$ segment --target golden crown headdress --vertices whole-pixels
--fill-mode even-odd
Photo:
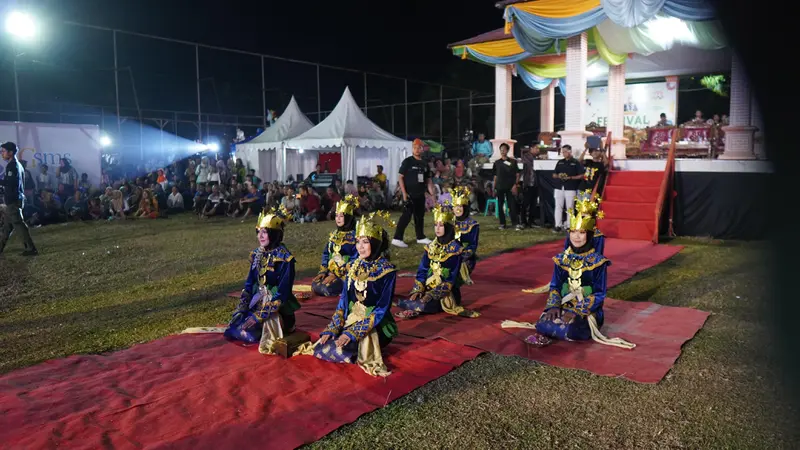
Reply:
[[[292,216],[282,204],[279,208],[272,208],[266,212],[262,211],[259,216],[257,222],[257,229],[265,228],[279,230],[283,230],[285,221],[291,220]]]
[[[583,230],[584,231],[594,231],[596,227],[596,219],[604,218],[603,211],[599,210],[601,201],[599,198],[593,199],[591,194],[591,190],[586,190],[577,195],[574,208],[569,211],[569,222],[571,231]]]
[[[344,214],[353,215],[354,211],[360,204],[358,199],[359,198],[351,194],[348,194],[336,204],[336,214],[340,213]]]
[[[471,191],[468,187],[462,186],[456,186],[450,190],[452,201],[452,206],[468,206],[470,203],[470,197]]]
[[[364,216],[356,223],[356,238],[363,237],[373,238],[378,240],[382,240],[383,236],[384,227],[378,223],[378,219],[382,220],[388,227],[395,227],[396,223],[391,218],[387,211],[376,211]]]
[[[432,210],[434,221],[434,223],[448,223],[452,225],[455,223],[455,215],[449,203],[436,205]]]

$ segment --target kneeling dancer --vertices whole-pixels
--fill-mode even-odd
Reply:
[[[461,275],[463,246],[456,237],[455,216],[451,208],[447,205],[439,205],[433,208],[435,239],[425,247],[425,251],[419,265],[414,286],[408,299],[401,300],[397,305],[405,311],[398,313],[398,318],[412,318],[422,313],[434,313],[445,312],[450,314],[473,318],[480,316],[478,312],[465,309],[461,305],[461,292],[460,287],[465,281]]]
[[[585,196],[576,202],[574,210],[569,213],[569,247],[554,257],[554,269],[547,301],[544,311],[535,325],[506,321],[501,325],[505,328],[517,327],[535,328],[538,333],[528,337],[525,341],[533,345],[540,346],[550,344],[550,339],[569,340],[586,340],[591,339],[603,344],[630,349],[636,346],[619,338],[607,338],[599,331],[604,322],[603,305],[607,291],[607,267],[612,263],[593,248],[593,235],[599,203]]]
[[[321,265],[318,273],[312,282],[312,289],[315,294],[326,297],[340,295],[343,288],[343,278],[346,273],[348,264],[357,258],[358,254],[356,247],[354,211],[358,208],[359,204],[358,198],[352,195],[348,195],[337,203],[335,219],[337,230],[331,233],[323,251]]]
[[[323,360],[340,363],[356,363],[367,373],[373,376],[387,377],[391,373],[384,363],[381,350],[399,333],[390,310],[396,282],[396,269],[385,256],[390,241],[386,232],[377,222],[379,218],[394,226],[385,210],[364,216],[357,224],[355,233],[358,257],[350,264],[343,282],[344,286],[339,302],[330,323],[320,335],[320,339],[314,344],[306,344],[294,355],[312,355]]]
[[[295,312],[301,308],[292,291],[295,275],[295,259],[288,249],[282,243],[285,224],[291,217],[283,207],[259,215],[257,225],[257,234],[259,247],[252,251],[250,257],[250,269],[242,291],[239,304],[224,334],[226,338],[252,343],[260,340],[259,351],[263,354],[275,354],[276,341],[293,332],[295,328]]]

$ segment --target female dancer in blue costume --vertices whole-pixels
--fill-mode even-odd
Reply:
[[[635,345],[618,338],[609,339],[599,333],[604,321],[603,303],[606,297],[607,287],[607,269],[611,262],[593,248],[592,234],[595,229],[596,217],[603,214],[598,210],[599,203],[587,197],[577,200],[573,211],[569,215],[569,248],[552,258],[555,265],[547,301],[544,311],[534,327],[538,333],[528,337],[525,342],[538,346],[550,344],[551,339],[566,340],[587,340],[592,339],[600,343],[630,349]],[[511,324],[507,322],[502,325],[508,328]]]
[[[331,321],[315,344],[305,343],[294,355],[313,355],[322,360],[340,363],[356,363],[367,373],[373,376],[387,377],[391,373],[383,362],[381,350],[398,334],[397,326],[390,311],[396,283],[396,269],[385,256],[390,240],[384,228],[378,224],[378,218],[394,226],[387,212],[381,211],[363,217],[356,225],[356,246],[359,256],[349,265],[340,299]]]
[[[343,278],[346,273],[348,264],[357,258],[358,254],[356,247],[354,211],[358,208],[359,204],[358,198],[352,195],[348,195],[336,204],[335,222],[337,226],[337,230],[331,233],[323,251],[321,264],[319,272],[312,282],[312,291],[318,295],[327,297],[340,295],[343,287]]]
[[[295,311],[301,308],[292,291],[295,275],[295,261],[293,256],[282,243],[285,223],[291,217],[284,208],[260,213],[256,227],[259,247],[252,251],[250,257],[250,269],[242,291],[239,304],[224,334],[226,338],[251,343],[259,341],[259,351],[263,354],[274,354],[274,342],[295,331]]]
[[[451,192],[453,211],[456,219],[455,224],[456,231],[455,236],[462,245],[462,264],[468,272],[465,281],[469,279],[468,275],[472,273],[475,267],[477,260],[477,252],[479,240],[480,226],[476,220],[470,217],[470,211],[469,209],[471,192],[469,188],[460,186],[452,189]]]
[[[589,234],[588,239],[591,241],[592,247],[597,254],[604,255],[605,236],[595,225],[594,229]],[[536,294],[541,293],[547,293],[550,289],[550,285],[549,283],[533,289],[524,289],[523,292]],[[576,205],[582,201],[591,201],[591,190],[586,190],[579,193],[576,197]],[[564,243],[564,251],[569,250],[571,243],[570,233],[567,233]],[[599,206],[601,202],[599,198],[595,200]],[[598,211],[599,216],[602,220],[602,211]]]
[[[407,319],[415,317],[421,313],[434,313],[445,312],[450,314],[473,318],[478,317],[479,313],[465,309],[461,305],[461,294],[460,287],[465,281],[462,276],[463,246],[456,237],[455,216],[451,208],[447,205],[439,205],[433,208],[435,239],[425,247],[425,252],[420,262],[417,273],[414,287],[410,293],[409,298],[398,302],[398,306],[404,310],[396,316]]]

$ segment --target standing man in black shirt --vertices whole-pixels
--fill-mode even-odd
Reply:
[[[17,145],[12,142],[5,142],[0,147],[0,155],[7,163],[3,180],[5,208],[3,226],[0,236],[0,253],[1,255],[11,234],[15,229],[21,234],[24,242],[25,250],[22,256],[33,256],[39,254],[32,240],[27,226],[23,220],[22,211],[25,200],[24,190],[25,176],[23,167],[17,158]]]
[[[522,228],[518,221],[516,196],[520,173],[516,160],[508,157],[509,149],[509,145],[503,142],[500,147],[501,158],[494,162],[494,182],[493,180],[497,201],[497,205],[501,230],[505,228],[506,221],[505,218],[504,203],[508,205],[512,224],[517,230],[521,230]]]
[[[579,187],[579,191],[592,190],[597,186],[597,195],[601,196],[604,183],[608,168],[608,161],[605,157],[603,150],[596,148],[590,148],[591,160],[584,160],[583,165],[585,170],[583,179]]]
[[[408,157],[402,162],[399,172],[399,185],[402,193],[404,204],[404,209],[399,221],[392,241],[392,245],[403,248],[409,247],[402,239],[413,214],[417,243],[426,245],[431,242],[424,233],[425,195],[426,191],[431,195],[435,195],[428,165],[422,159],[424,145],[420,139],[414,139],[412,146],[412,156]]]
[[[522,155],[523,171],[523,207],[520,213],[520,223],[530,227],[535,227],[535,213],[538,197],[538,189],[534,164],[539,153],[539,149],[537,145],[531,146],[524,146]]]
[[[572,149],[570,145],[564,145],[561,149],[562,159],[557,162],[553,176],[557,180],[555,184],[554,196],[555,204],[555,231],[561,231],[569,227],[564,225],[564,213],[573,208],[576,195],[579,186],[584,176],[584,169],[578,161],[572,157]]]

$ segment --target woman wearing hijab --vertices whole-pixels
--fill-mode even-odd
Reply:
[[[363,216],[356,226],[356,244],[358,256],[349,266],[338,305],[330,323],[320,334],[320,339],[314,344],[306,343],[295,355],[311,355],[329,362],[357,364],[369,375],[384,377],[391,375],[382,358],[382,351],[399,332],[390,311],[396,280],[396,269],[385,256],[389,243],[389,236],[377,219],[394,226],[386,210]]]
[[[456,238],[455,215],[449,205],[438,205],[433,210],[435,239],[425,247],[425,251],[420,262],[416,276],[415,284],[408,298],[399,302],[398,306],[404,310],[396,315],[400,318],[409,319],[415,317],[421,313],[429,314],[443,312],[464,317],[474,318],[480,316],[478,312],[467,310],[461,306],[461,295],[460,286],[464,283],[461,274],[463,247],[460,241]]]
[[[319,272],[312,282],[312,289],[315,294],[326,297],[340,295],[343,287],[343,280],[349,264],[359,256],[356,248],[355,225],[356,224],[354,214],[359,205],[358,199],[351,194],[336,203],[335,214],[335,221],[337,229],[330,234],[323,252]]]
[[[295,330],[295,312],[301,307],[292,292],[295,275],[295,259],[283,243],[285,223],[290,217],[286,210],[274,210],[259,215],[256,227],[259,246],[250,254],[250,269],[242,291],[239,304],[224,334],[226,338],[251,343],[259,341],[259,352],[263,354],[275,354],[277,341]]]

